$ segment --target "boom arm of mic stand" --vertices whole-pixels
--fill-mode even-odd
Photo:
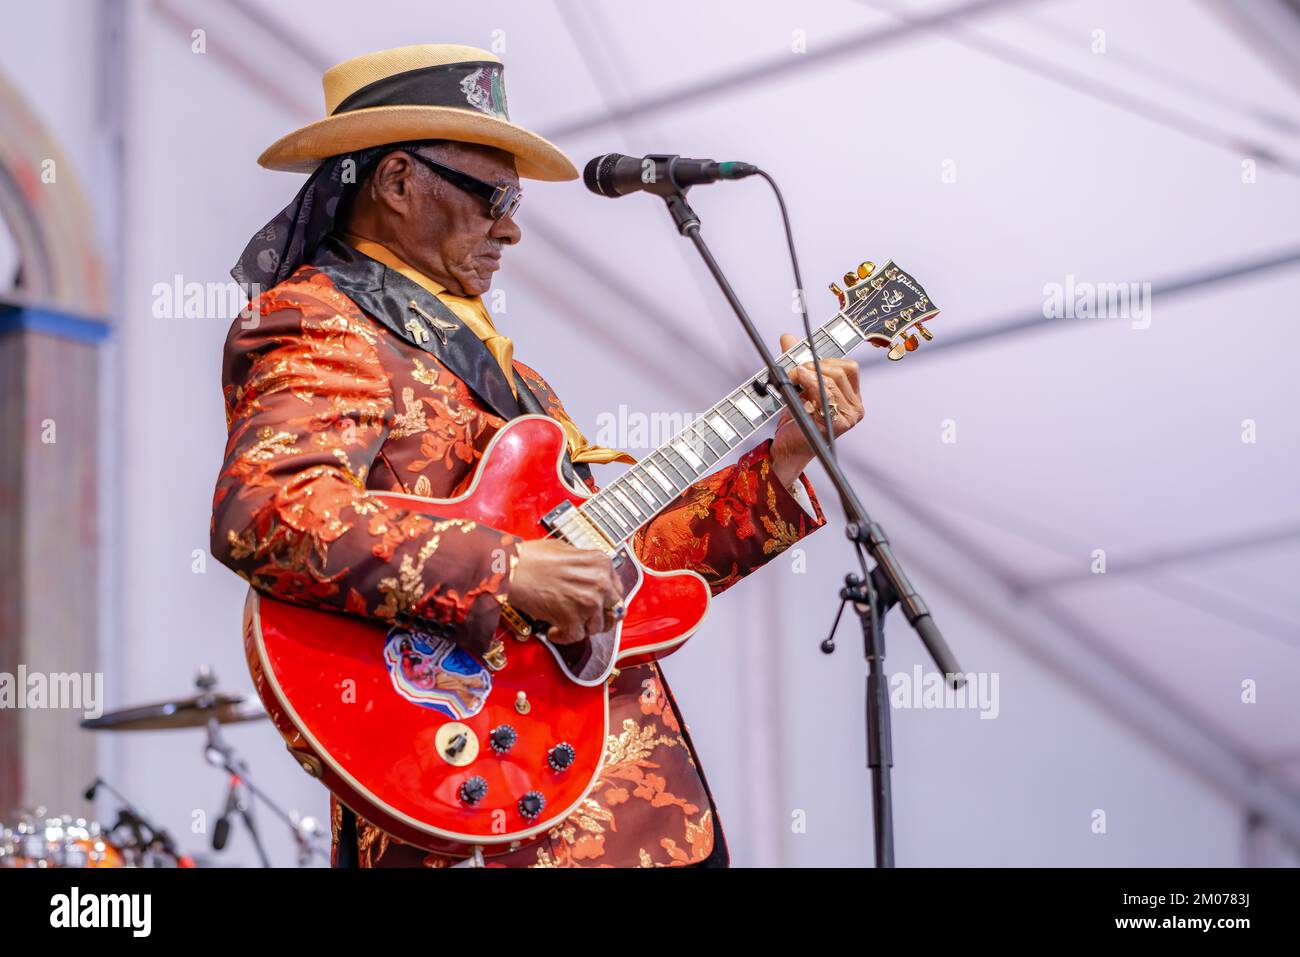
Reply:
[[[684,190],[663,197],[679,231],[692,240],[768,370],[768,385],[778,387],[792,416],[835,487],[849,521],[846,532],[855,545],[864,545],[877,564],[871,578],[880,592],[879,599],[881,613],[894,603],[899,604],[941,673],[948,677],[963,674],[925,603],[917,593],[895,557],[883,529],[869,517],[826,442],[803,407],[793,383],[777,364],[700,234],[700,220],[685,200]]]

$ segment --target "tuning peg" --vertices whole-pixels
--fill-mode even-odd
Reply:
[[[875,268],[874,263],[867,261],[861,263],[857,269],[857,276],[861,279],[866,279],[870,277],[874,271]]]
[[[853,287],[858,281],[858,277],[856,273],[852,272],[846,272],[843,277],[843,281],[847,287]]]
[[[894,344],[890,349],[887,355],[890,360],[899,360],[903,357],[907,350],[905,342],[900,341]]]
[[[908,335],[904,341],[906,351],[910,352],[914,351],[918,348],[919,344],[917,337],[914,335]]]
[[[845,295],[842,289],[835,283],[831,283],[829,286],[829,290],[835,295],[842,309],[845,304]]]
[[[931,341],[934,337],[932,333],[921,324],[919,323],[914,327],[926,341]]]

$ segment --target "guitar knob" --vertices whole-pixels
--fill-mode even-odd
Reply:
[[[511,725],[502,725],[490,731],[489,740],[492,750],[499,754],[509,751],[517,741],[517,732]]]
[[[829,289],[836,297],[842,308],[845,303],[845,296],[843,290],[835,283],[831,283]]]
[[[914,327],[927,342],[934,338],[933,334],[921,324],[919,323]]]
[[[858,281],[858,275],[854,272],[846,272],[843,277],[843,281],[847,287],[853,287]]]
[[[518,800],[519,813],[527,820],[532,820],[539,816],[546,803],[544,796],[538,791],[534,790],[528,792]]]
[[[576,752],[572,745],[566,742],[561,742],[549,750],[547,757],[548,764],[554,771],[565,771],[572,765],[576,758]]]
[[[875,267],[873,263],[867,261],[860,264],[857,269],[857,276],[861,279],[866,279],[870,277],[874,271]]]
[[[890,360],[900,360],[907,351],[905,342],[896,342],[889,350],[887,355]]]
[[[914,335],[908,335],[904,341],[906,351],[914,351],[918,348],[919,344],[917,337]]]
[[[480,776],[473,776],[461,784],[458,794],[462,802],[468,805],[474,805],[478,803],[486,796],[488,785],[484,778]]]

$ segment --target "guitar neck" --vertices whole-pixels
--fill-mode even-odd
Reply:
[[[726,397],[578,507],[579,520],[567,523],[564,533],[575,545],[613,551],[639,530],[781,411],[786,403],[776,386],[766,387],[767,369],[761,369]],[[889,358],[898,359],[917,346],[913,325],[930,338],[920,323],[938,312],[919,282],[891,262],[871,277],[871,264],[863,263],[858,275],[864,279],[845,290],[831,286],[840,300],[840,311],[812,334],[818,358],[841,358],[868,340],[889,348]],[[776,365],[785,373],[814,359],[805,338],[777,358]]]
[[[761,370],[659,447],[579,506],[587,521],[615,548],[625,542],[717,464],[757,432],[784,408],[785,402],[777,387],[766,388],[767,369]],[[890,318],[891,308],[878,306],[879,295],[868,294],[856,299],[813,333],[813,339],[819,358],[845,357],[870,337],[887,344],[898,330],[874,331],[887,323],[897,326],[900,320]],[[811,360],[807,339],[803,339],[776,360],[783,373]],[[582,536],[590,541],[575,544],[604,548],[606,544],[584,529]],[[923,308],[902,325],[909,325],[935,313]]]

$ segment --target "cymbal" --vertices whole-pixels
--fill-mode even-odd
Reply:
[[[93,730],[124,731],[147,731],[203,727],[213,718],[220,724],[229,724],[266,719],[268,715],[259,700],[244,695],[220,693],[207,693],[200,695],[109,712],[97,718],[85,719],[80,723],[82,728]]]

